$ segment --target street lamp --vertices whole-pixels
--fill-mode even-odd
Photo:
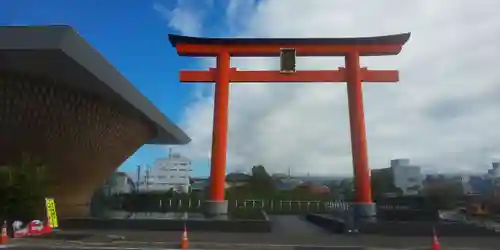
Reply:
[[[208,162],[208,166],[210,169],[211,165],[211,152],[209,151],[207,155]]]

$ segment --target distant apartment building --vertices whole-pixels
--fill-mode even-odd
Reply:
[[[419,194],[422,189],[423,185],[423,180],[421,172],[421,168],[419,166],[411,165],[409,159],[392,159],[389,168],[377,169],[372,170],[372,179],[375,183],[378,179],[383,183],[388,182],[403,192],[403,195],[415,195]]]
[[[135,189],[135,184],[133,181],[126,173],[122,172],[115,172],[109,177],[103,187],[103,189],[106,195],[113,195],[129,193],[133,192]]]
[[[485,177],[489,179],[500,180],[500,162],[493,162],[492,164],[492,168],[488,170],[488,171]]]
[[[405,195],[415,195],[419,193],[422,189],[423,185],[423,180],[420,166],[410,165],[410,160],[406,159],[391,160],[391,168],[393,172],[394,185],[402,190]]]
[[[191,160],[179,154],[172,154],[166,158],[160,158],[156,160],[151,168],[146,168],[138,181],[138,192],[166,192],[172,189],[177,192],[188,193],[190,189],[191,163]]]
[[[470,194],[488,196],[496,193],[500,193],[495,190],[500,191],[500,162],[492,162],[492,168],[488,170],[486,174],[482,175],[464,175],[460,174],[446,175],[441,174],[437,175],[428,175],[425,181],[425,185],[427,189],[432,188],[436,189],[437,188],[448,185],[448,186],[453,185],[460,188],[460,193],[466,195]]]
[[[500,197],[500,162],[493,162],[492,164],[492,168],[488,170],[487,175],[486,173],[485,178],[490,185],[491,185],[491,194],[495,196],[496,197]]]

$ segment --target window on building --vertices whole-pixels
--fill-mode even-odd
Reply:
[[[412,177],[407,179],[409,180],[407,181],[412,182],[417,182],[417,178]]]

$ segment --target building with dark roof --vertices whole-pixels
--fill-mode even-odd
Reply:
[[[59,216],[63,217],[88,215],[88,204],[93,193],[118,167],[140,147],[145,144],[186,144],[191,140],[184,132],[167,118],[100,54],[95,50],[70,26],[25,26],[19,27],[5,26],[0,28],[0,163],[7,164],[25,152],[41,159],[48,168],[56,187],[54,194]]]

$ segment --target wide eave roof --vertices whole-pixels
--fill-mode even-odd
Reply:
[[[75,88],[99,95],[104,98],[121,104],[132,109],[134,113],[151,121],[155,125],[156,136],[146,143],[151,144],[187,144],[191,138],[165,116],[98,52],[70,26],[62,25],[51,25],[49,26],[0,26],[0,68],[3,69],[34,73],[56,79]]]
[[[316,45],[370,45],[403,44],[407,42],[410,36],[410,33],[403,33],[392,35],[371,37],[327,38],[216,38],[200,37],[180,36],[182,35],[169,34],[169,40],[174,47],[178,44],[222,45],[252,45],[257,44],[261,45],[282,44],[293,44]]]
[[[184,36],[172,34],[168,35],[169,40],[173,47],[177,47],[179,44],[202,45],[225,45],[229,46],[272,45],[292,46],[295,45],[369,45],[404,45],[409,40],[411,33],[402,33],[400,34],[371,37],[358,37],[336,38],[219,38],[197,37]],[[380,55],[389,55],[386,53],[380,53]]]

